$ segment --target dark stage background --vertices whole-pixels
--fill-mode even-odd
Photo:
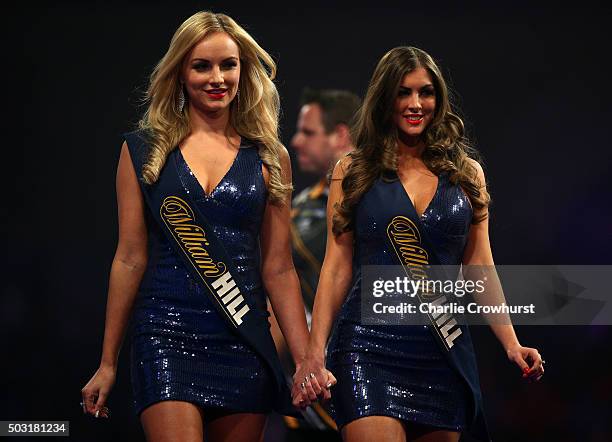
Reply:
[[[122,353],[117,383],[109,401],[114,416],[107,422],[83,417],[79,406],[80,390],[99,363],[108,276],[117,238],[115,173],[123,132],[131,130],[143,109],[137,107],[149,73],[164,53],[174,31],[185,18],[202,8],[225,12],[241,23],[278,62],[278,86],[283,101],[282,137],[287,145],[295,127],[300,91],[304,86],[349,89],[362,95],[377,60],[391,47],[408,44],[428,50],[440,63],[457,96],[471,134],[484,157],[493,197],[491,239],[497,264],[611,264],[612,220],[609,171],[612,164],[610,136],[610,7],[580,2],[570,7],[506,1],[495,5],[453,2],[376,2],[368,4],[255,4],[246,7],[232,2],[139,3],[135,4],[66,2],[4,11],[5,111],[18,117],[4,132],[4,168],[9,190],[2,216],[4,245],[0,306],[2,346],[0,420],[70,420],[73,441],[136,441],[144,438],[131,406],[127,344]],[[474,329],[486,410],[495,441],[612,441],[610,394],[612,386],[608,357],[612,334],[610,327],[518,327],[522,344],[539,348],[547,361],[547,373],[539,385],[525,385],[487,328]],[[313,180],[294,169],[297,191]]]

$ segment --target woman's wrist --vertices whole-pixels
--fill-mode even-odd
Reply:
[[[322,362],[325,358],[325,346],[320,344],[312,343],[308,348],[306,355],[306,359],[313,361]]]
[[[513,339],[507,343],[503,343],[504,350],[508,353],[516,349],[521,347],[521,346],[517,339]]]
[[[116,371],[117,369],[117,358],[109,358],[103,357],[101,360],[100,364],[100,368],[105,370],[109,370]]]
[[[297,354],[292,354],[292,356],[294,364],[296,367],[302,365],[306,357],[306,352],[305,350],[301,352],[300,352]]]
[[[506,353],[521,346],[518,339],[513,327],[511,324],[505,325],[491,324],[491,328],[498,340],[501,345]]]

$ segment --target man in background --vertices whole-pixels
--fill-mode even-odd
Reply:
[[[350,123],[360,104],[360,98],[351,92],[339,90],[318,90],[306,89],[303,93],[297,125],[297,131],[291,141],[291,146],[296,152],[300,171],[317,175],[319,180],[302,191],[294,198],[292,205],[292,234],[294,263],[300,279],[303,297],[309,314],[312,310],[320,271],[325,252],[327,227],[326,222],[326,210],[329,187],[327,175],[339,159],[353,149],[350,133]]]

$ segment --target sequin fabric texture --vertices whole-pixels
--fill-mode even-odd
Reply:
[[[405,421],[456,431],[465,429],[472,405],[471,392],[466,382],[449,363],[427,326],[361,325],[361,282],[360,269],[362,265],[396,265],[387,247],[386,238],[387,222],[395,215],[394,200],[389,194],[388,188],[397,195],[404,191],[400,181],[389,187],[383,187],[379,179],[358,204],[355,214],[353,273],[353,283],[339,314],[330,338],[327,357],[328,366],[339,381],[332,394],[332,414],[340,427],[358,418],[375,415],[390,416]],[[466,241],[472,213],[467,197],[460,188],[451,184],[445,175],[440,175],[435,195],[420,219],[423,228],[431,239],[441,262],[451,265],[460,263]]]
[[[273,406],[270,391],[275,391],[274,379],[266,364],[225,322],[215,308],[200,281],[195,281],[173,249],[156,222],[147,211],[147,221],[149,240],[149,256],[147,268],[140,287],[133,316],[131,370],[135,409],[138,414],[149,405],[164,400],[180,400],[194,403],[202,407],[247,412],[269,412]],[[242,294],[257,308],[251,313],[267,316],[266,302],[260,274],[259,233],[266,203],[267,193],[262,172],[262,163],[255,146],[244,141],[231,167],[216,188],[208,195],[201,187],[178,149],[169,156],[165,167],[177,167],[184,190],[207,218],[214,232],[225,247],[245,285]]]

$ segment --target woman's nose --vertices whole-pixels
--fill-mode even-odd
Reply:
[[[410,95],[408,103],[408,107],[411,112],[418,112],[420,111],[422,107],[420,101],[420,99],[417,93],[414,93]]]
[[[223,83],[223,76],[221,70],[219,66],[216,66],[212,68],[210,83],[219,84]]]

